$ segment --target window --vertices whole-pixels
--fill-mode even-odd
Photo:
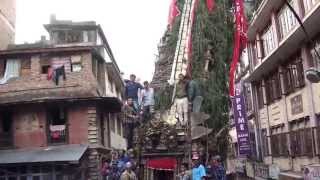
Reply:
[[[82,67],[82,59],[80,58],[83,58],[79,55],[80,56],[71,56],[71,72],[77,72],[81,71]]]
[[[299,56],[298,58],[293,58],[293,61],[289,62],[283,69],[283,73],[284,89],[284,93],[287,94],[288,94],[294,91],[295,89],[303,87],[305,84],[304,76],[304,72],[303,67],[302,60]]]
[[[264,108],[264,104],[263,89],[262,82],[260,81],[256,86],[257,90],[258,104],[259,109],[260,109]]]
[[[294,15],[291,11],[287,5],[284,5],[282,9],[279,12],[278,19],[278,21],[280,33],[281,40],[282,39],[296,26],[297,22],[297,21]],[[290,2],[290,3],[294,8],[294,1],[292,0]]]
[[[114,132],[115,132],[116,127],[115,126],[115,115],[114,114],[110,114],[109,123],[110,121],[110,130]]]
[[[262,39],[262,43],[264,55],[265,56],[269,55],[271,52],[275,47],[276,46],[274,34],[275,34],[271,25],[270,25],[262,36],[261,39]]]
[[[272,155],[275,156],[287,156],[289,151],[288,152],[287,139],[287,133],[278,133],[280,134],[275,134],[271,135],[271,145]],[[276,131],[274,129],[270,131]],[[280,129],[279,127],[276,129]]]
[[[98,69],[98,60],[94,58],[92,60],[92,71],[95,77],[97,77]]]
[[[67,43],[73,43],[82,42],[83,40],[83,35],[82,31],[76,31],[72,30],[74,31],[68,31],[67,34]]]
[[[276,73],[273,73],[265,80],[266,84],[266,90],[267,104],[269,104],[275,102],[276,100],[281,98],[281,89],[280,74],[278,72],[274,72]]]
[[[311,48],[311,50],[312,62],[310,64],[315,67],[318,68],[320,68],[320,60],[317,55],[314,49],[316,49],[319,54],[320,52],[320,38],[318,38],[315,42]]]
[[[118,115],[117,117],[117,121],[116,119],[117,123],[117,131],[118,135],[122,136],[122,131],[121,133],[122,128],[122,124],[121,119]]]
[[[59,31],[53,32],[53,37],[54,41],[58,44],[69,43],[74,43],[83,42],[84,38],[83,31],[72,30],[62,31],[61,30]]]
[[[251,111],[253,106],[252,103],[251,89],[250,86],[246,86],[245,89],[245,94],[246,110],[247,112]]]
[[[49,143],[66,143],[67,139],[67,116],[66,111],[64,108],[58,107],[52,107],[54,108],[50,108],[47,113],[48,125],[49,125],[48,138]]]
[[[253,65],[253,67],[257,66],[259,62],[258,62],[257,47],[256,41],[249,44],[251,44],[250,48],[252,50],[248,52],[250,52],[251,61]]]
[[[3,147],[8,147],[12,145],[12,126],[13,122],[12,113],[7,111],[3,111],[5,112],[1,112],[0,117],[0,148]]]
[[[21,76],[30,76],[31,74],[31,59],[29,58],[27,59],[22,59],[21,64]]]
[[[291,154],[295,156],[312,156],[313,154],[313,150],[312,146],[313,138],[312,129],[310,128],[304,128],[302,129],[301,129],[290,132],[291,150]]]
[[[309,12],[319,0],[303,0],[303,4],[305,13]]]
[[[5,73],[6,64],[6,60],[0,60],[0,79],[3,78],[3,77]]]

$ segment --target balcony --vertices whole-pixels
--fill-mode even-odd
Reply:
[[[285,61],[291,56],[298,51],[301,47],[307,40],[305,35],[301,27],[298,24],[287,36],[280,41],[278,47],[271,52],[268,56],[264,57],[259,65],[257,65],[253,71],[246,80],[251,82],[261,79],[262,76],[266,75],[273,69]],[[305,16],[302,21],[310,37],[314,38],[320,30],[320,26],[314,26],[318,23],[320,15],[320,3],[318,3],[314,9]]]

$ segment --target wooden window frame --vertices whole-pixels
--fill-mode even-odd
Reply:
[[[312,157],[313,155],[314,150],[313,141],[314,137],[313,133],[312,128],[303,128],[301,129],[300,129],[293,131],[290,132],[290,140],[291,148],[290,146],[291,151],[291,155],[295,157],[299,157],[304,156]],[[309,140],[307,134],[310,133],[309,136],[310,139]]]
[[[287,95],[305,86],[304,69],[302,60],[300,56],[295,56],[294,58],[285,65],[283,67],[283,71],[282,76],[284,84],[283,91],[285,95]]]

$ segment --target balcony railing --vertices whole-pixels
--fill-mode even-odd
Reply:
[[[12,136],[11,132],[0,132],[0,149],[2,148],[6,148],[11,146],[13,145]]]
[[[51,144],[63,144],[67,143],[68,132],[66,126],[67,125],[51,125],[49,126],[48,139],[48,143]]]

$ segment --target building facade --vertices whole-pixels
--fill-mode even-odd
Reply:
[[[35,44],[10,45],[8,49],[0,51],[0,102],[0,179],[6,180],[11,179],[27,180],[50,179],[56,180],[65,179],[101,179],[100,171],[103,158],[111,158],[111,149],[126,149],[126,142],[124,138],[121,118],[120,114],[121,110],[124,84],[121,78],[119,69],[113,56],[112,52],[100,26],[93,22],[59,21],[52,17],[50,24],[44,25],[50,35],[50,40],[43,39]]]
[[[253,15],[248,31],[248,51],[250,68],[248,77],[246,79],[252,88],[252,100],[254,109],[255,125],[257,134],[256,141],[260,144],[256,151],[260,156],[261,162],[255,164],[252,169],[254,169],[254,176],[266,178],[271,177],[282,178],[286,176],[293,178],[302,178],[304,169],[308,165],[320,164],[319,156],[320,152],[320,130],[319,126],[320,114],[320,85],[310,83],[305,76],[305,71],[312,67],[319,68],[319,60],[316,55],[314,49],[320,50],[320,25],[318,27],[320,15],[320,0],[291,0],[290,3],[295,10],[302,21],[311,40],[308,40],[294,15],[287,5],[282,1],[271,1],[263,0],[260,5]],[[271,166],[275,172],[279,171],[271,176],[268,172]]]
[[[15,33],[15,29],[16,9],[16,0],[2,0],[0,3],[0,50],[5,49],[6,49],[8,44],[12,44],[14,41]]]

